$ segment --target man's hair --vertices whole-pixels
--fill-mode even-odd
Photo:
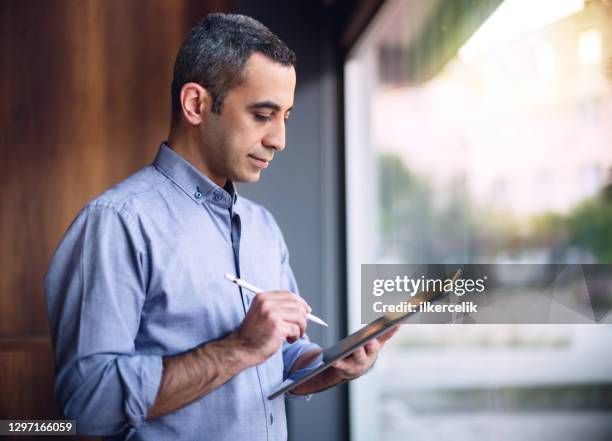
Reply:
[[[182,111],[180,92],[185,83],[194,82],[205,88],[213,97],[212,112],[221,113],[223,102],[229,91],[245,80],[245,67],[248,60],[254,52],[258,52],[275,62],[287,66],[294,66],[296,62],[295,54],[280,39],[261,23],[245,15],[215,13],[208,15],[192,29],[179,49],[175,63],[171,89],[173,121],[177,121]]]

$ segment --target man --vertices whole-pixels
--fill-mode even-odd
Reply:
[[[264,208],[236,194],[234,182],[255,182],[285,144],[285,125],[292,108],[296,81],[294,54],[261,23],[240,15],[211,14],[190,32],[178,53],[172,86],[172,120],[168,141],[162,144],[154,163],[94,199],[82,210],[68,230],[55,255],[45,281],[49,318],[54,346],[56,369],[55,393],[65,417],[76,419],[79,433],[131,440],[264,440],[287,439],[284,399],[267,400],[267,396],[285,380],[306,369],[321,349],[305,336],[309,306],[299,297],[283,237],[273,217]],[[373,341],[293,392],[295,396],[310,394],[360,376],[371,366],[387,336]],[[254,296],[223,279],[228,271],[270,291]]]

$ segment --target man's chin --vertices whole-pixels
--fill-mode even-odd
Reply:
[[[233,179],[234,182],[249,183],[255,183],[259,181],[261,177],[261,171],[256,171],[258,172],[244,174],[237,178],[238,179]]]

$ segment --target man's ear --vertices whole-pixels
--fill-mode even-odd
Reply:
[[[200,85],[194,82],[184,83],[181,89],[180,98],[183,116],[190,125],[198,125],[202,123],[205,114],[212,106],[212,98],[208,91]]]

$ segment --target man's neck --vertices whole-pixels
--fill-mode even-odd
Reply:
[[[221,187],[225,186],[227,179],[215,175],[207,164],[206,158],[203,154],[203,149],[198,140],[191,136],[172,130],[171,130],[166,143],[169,147],[192,165],[199,171],[210,179],[216,184]]]

